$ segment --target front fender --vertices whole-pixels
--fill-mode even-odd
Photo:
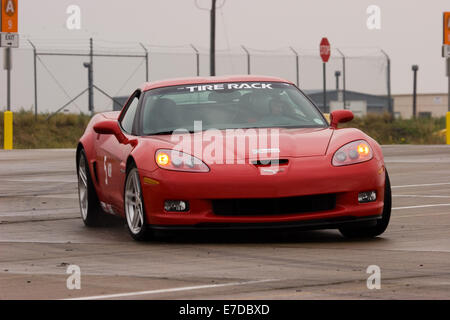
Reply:
[[[384,165],[384,159],[381,147],[375,140],[360,130],[355,128],[344,128],[340,129],[335,129],[326,154],[332,155],[341,147],[346,144],[353,141],[362,139],[367,141],[372,148],[374,154],[374,158],[379,161]]]

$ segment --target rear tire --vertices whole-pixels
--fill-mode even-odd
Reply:
[[[149,226],[146,217],[142,191],[138,170],[135,164],[132,164],[127,171],[127,175],[125,183],[124,194],[124,207],[128,230],[133,239],[139,241],[149,240],[152,236],[152,231]]]
[[[366,227],[359,227],[355,226],[347,227],[342,227],[338,229],[344,237],[349,238],[370,238],[378,236],[385,232],[388,226],[390,220],[392,203],[391,187],[390,182],[389,175],[386,169],[385,178],[384,203],[382,218],[377,220],[376,224],[374,226]]]
[[[96,193],[95,188],[92,181],[88,164],[87,158],[84,150],[82,149],[79,154],[78,163],[77,173],[78,179],[78,185],[79,203],[80,207],[81,217],[83,221],[86,226],[91,227],[100,226],[102,223],[105,215],[101,209],[99,200]]]

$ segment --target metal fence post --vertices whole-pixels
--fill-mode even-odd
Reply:
[[[385,56],[387,60],[387,79],[388,107],[388,112],[389,112],[392,117],[394,112],[393,108],[391,93],[391,63],[390,58],[385,51],[381,49],[381,51]]]
[[[142,47],[145,52],[146,68],[146,82],[150,81],[149,80],[149,54],[147,48],[141,43],[139,43],[141,47]]]
[[[195,52],[196,56],[196,68],[197,76],[200,76],[200,57],[199,52],[196,47],[192,44],[190,44],[190,45]]]
[[[290,47],[291,51],[294,53],[296,60],[296,82],[298,88],[299,86],[299,56],[297,51],[292,47]]]
[[[251,74],[250,59],[250,53],[244,45],[241,45],[242,49],[246,52],[247,58],[247,74],[249,75]]]
[[[37,97],[37,53],[35,45],[28,39],[26,40],[29,42],[33,49],[34,73],[34,102],[35,108],[34,106],[35,112],[35,119],[37,119],[37,112],[38,108]]]
[[[88,86],[84,92],[88,91],[89,95],[88,96],[89,110],[93,113],[95,112],[94,101],[94,90],[95,86],[94,84],[93,57],[113,57],[136,58],[140,59],[145,58],[147,70],[146,73],[146,80],[149,76],[149,53],[146,47],[144,45],[145,54],[140,53],[138,54],[132,54],[124,53],[126,54],[103,53],[94,53],[93,44],[93,39],[89,38],[90,42],[89,52],[85,53],[73,52],[58,52],[38,51],[36,45],[31,40],[27,39],[33,49],[34,59],[34,90],[35,118],[37,118],[38,104],[38,98],[37,65],[38,59],[44,68],[50,75],[55,82],[64,93],[70,100],[69,104],[65,103],[63,107],[66,107],[76,100],[71,98],[71,97],[45,64],[43,60],[41,60],[40,56],[53,56],[76,57],[89,57],[89,62],[83,63],[83,66],[88,69]],[[54,113],[47,118],[47,120],[50,118],[56,113]],[[59,108],[57,112],[61,111],[64,108]]]
[[[93,40],[94,39],[90,38],[90,54],[89,52],[90,62],[88,63],[83,63],[83,66],[88,69],[88,108],[92,116],[94,113],[94,102],[93,81]]]
[[[94,39],[90,38],[90,65],[88,70],[88,74],[89,98],[89,110],[90,110],[93,115],[94,113],[94,94],[93,85],[94,81],[93,60],[93,40]]]

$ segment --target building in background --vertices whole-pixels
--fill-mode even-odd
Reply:
[[[448,109],[448,95],[445,93],[438,93],[434,94],[417,94],[417,117],[440,117],[445,116]],[[413,115],[413,98],[412,94],[399,94],[393,95],[394,103],[394,113],[396,117],[407,118],[411,118]]]
[[[360,92],[345,90],[345,108],[353,111],[356,116],[363,116],[369,113],[382,114],[389,111],[389,100],[387,96],[373,95]],[[326,102],[329,107],[330,105],[330,111],[344,108],[344,98],[342,90],[327,90],[326,97]],[[323,90],[305,90],[304,92],[311,98],[321,111],[324,111],[323,102]],[[392,98],[391,101],[393,103]]]
[[[129,97],[130,96],[117,96],[113,98],[113,111],[121,111],[123,106],[124,106],[127,101]]]

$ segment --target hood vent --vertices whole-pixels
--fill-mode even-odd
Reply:
[[[266,160],[262,159],[258,160],[255,160],[251,162],[253,165],[258,166],[263,166],[280,165],[286,164],[290,161],[287,159],[268,159]]]

